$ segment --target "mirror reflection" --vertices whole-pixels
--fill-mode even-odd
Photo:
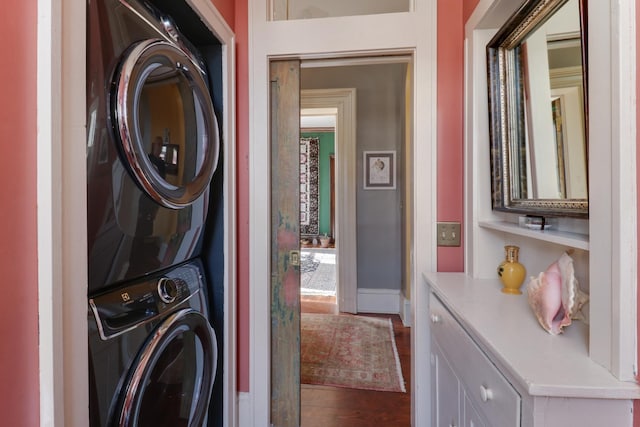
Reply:
[[[492,194],[494,209],[542,215],[588,216],[588,158],[585,66],[584,26],[586,19],[585,5],[579,0],[528,0],[506,23],[487,46],[488,64],[491,144]]]
[[[527,37],[521,45],[521,55],[523,74],[525,106],[525,146],[524,153],[528,156],[523,163],[527,179],[519,180],[518,175],[511,178],[514,183],[514,198],[533,199],[587,199],[587,181],[586,144],[584,132],[582,61],[582,48],[580,36],[580,16],[577,0],[571,0],[551,16],[549,20]]]

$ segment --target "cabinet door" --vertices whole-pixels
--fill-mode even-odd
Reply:
[[[484,427],[488,425],[484,422],[479,414],[473,406],[469,398],[465,392],[464,405],[464,427]]]
[[[432,426],[437,427],[460,427],[460,411],[461,407],[460,402],[461,391],[458,379],[454,373],[446,358],[436,343],[432,341],[431,366],[432,379],[431,384],[432,390]]]

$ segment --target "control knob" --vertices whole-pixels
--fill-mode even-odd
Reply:
[[[166,303],[173,303],[178,295],[178,288],[174,280],[167,278],[161,278],[158,283],[157,289],[161,300]]]

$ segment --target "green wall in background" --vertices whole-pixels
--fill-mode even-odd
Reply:
[[[330,155],[335,154],[335,136],[334,132],[301,132],[301,137],[308,138],[316,137],[319,138],[319,230],[320,234],[331,234],[330,225],[330,197],[331,193],[330,182]]]

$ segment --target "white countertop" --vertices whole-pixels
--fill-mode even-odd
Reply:
[[[627,399],[640,399],[640,386],[634,382],[621,382],[608,371],[588,357],[588,326],[577,320],[565,328],[563,334],[552,336],[542,329],[528,304],[523,284],[523,295],[510,295],[500,292],[501,285],[498,279],[474,279],[463,273],[431,273],[423,275],[429,286],[495,364],[506,374],[533,396]]]

